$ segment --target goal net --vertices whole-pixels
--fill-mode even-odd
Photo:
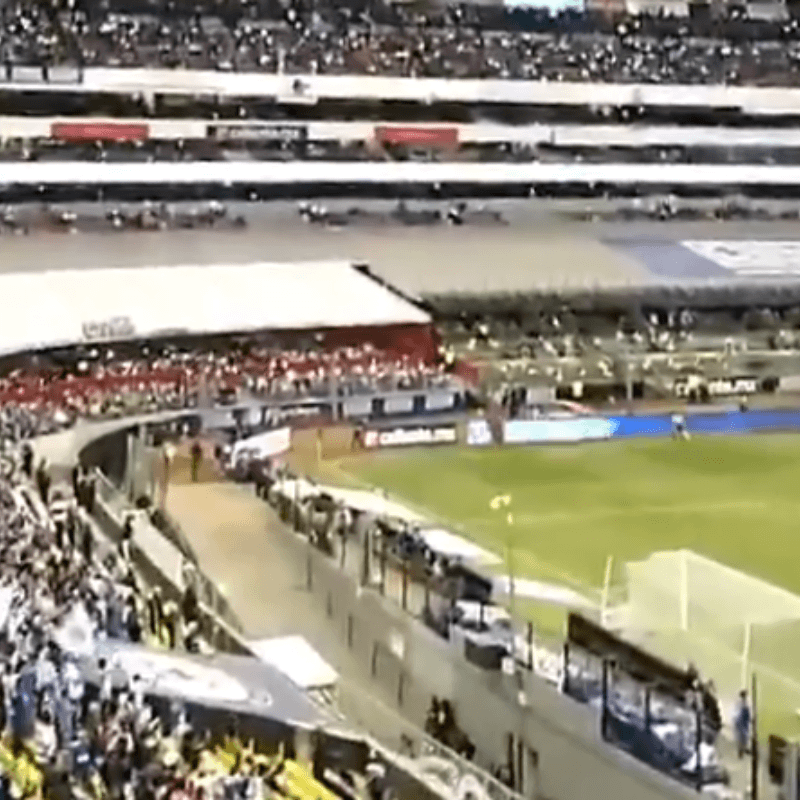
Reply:
[[[623,625],[629,635],[664,656],[696,663],[704,673],[733,691],[743,685],[750,667],[765,670],[794,684],[793,678],[800,675],[800,597],[786,590],[689,550],[656,552],[645,560],[626,563],[627,599]]]

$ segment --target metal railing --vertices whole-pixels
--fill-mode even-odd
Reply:
[[[154,530],[158,531],[186,560],[193,569],[197,580],[198,600],[207,611],[225,622],[226,626],[241,635],[244,629],[232,609],[228,600],[217,587],[199,568],[198,562],[182,530],[175,523],[165,516],[171,523],[172,536],[160,526],[153,525]],[[98,498],[103,502],[116,507],[127,506],[128,501],[121,489],[117,488],[102,471],[96,469]],[[173,539],[175,535],[186,541],[186,548],[182,547]]]
[[[434,759],[447,767],[435,769],[435,779],[448,783],[454,797],[460,797],[460,788],[468,782],[473,787],[479,787],[487,800],[521,800],[522,796],[496,779],[478,765],[463,758],[446,746],[432,738],[382,702],[350,682],[340,679],[335,704],[336,709],[345,717],[365,730],[380,743],[387,748],[411,759],[421,773],[426,774],[426,760]]]

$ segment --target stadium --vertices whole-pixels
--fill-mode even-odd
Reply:
[[[305,0],[44,2],[0,0],[0,791],[4,797],[176,800],[237,797],[302,800],[678,800],[696,795],[793,800],[800,794],[800,581],[794,567],[800,413],[800,172],[798,168],[798,9],[791,0],[710,3],[657,0],[425,3]]]

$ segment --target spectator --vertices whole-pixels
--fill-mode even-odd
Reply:
[[[29,479],[33,477],[33,463],[34,455],[33,450],[29,442],[25,442],[22,447],[22,469],[25,476]]]
[[[734,730],[738,756],[740,760],[749,752],[751,731],[752,717],[751,710],[747,698],[747,694],[745,690],[741,690],[734,714]]]
[[[43,457],[40,461],[36,471],[36,480],[39,496],[43,505],[47,506],[49,501],[49,493],[51,481],[49,473],[47,461]]]
[[[191,479],[193,483],[197,483],[198,479],[199,470],[201,466],[203,457],[203,448],[199,441],[195,440],[191,447]]]

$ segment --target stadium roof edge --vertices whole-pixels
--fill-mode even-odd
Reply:
[[[346,261],[309,261],[304,262],[127,268],[59,270],[1,274],[0,352],[10,353],[95,343],[165,336],[167,332],[188,336],[268,330],[293,330],[428,324],[431,316]]]

